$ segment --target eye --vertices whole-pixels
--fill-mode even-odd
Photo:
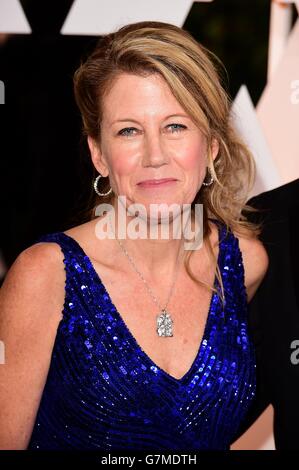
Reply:
[[[131,136],[133,135],[133,131],[137,131],[137,129],[133,127],[126,127],[128,128],[124,128],[119,131],[118,134],[124,136]],[[174,123],[167,126],[165,127],[172,128],[173,132],[173,133],[177,133],[187,128],[185,127],[187,126],[180,124]]]
[[[168,127],[172,127],[173,131],[175,132],[179,132],[187,128],[185,127],[187,126],[180,124],[174,123],[167,126]]]
[[[131,131],[136,130],[136,128],[130,127],[122,129],[117,133],[120,135],[128,136],[132,135]]]

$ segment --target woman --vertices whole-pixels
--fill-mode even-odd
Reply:
[[[125,26],[100,40],[95,50],[74,75],[75,95],[81,113],[93,164],[98,173],[109,180],[100,190],[99,177],[95,180],[96,201],[89,221],[65,231],[47,234],[21,253],[9,271],[1,290],[1,334],[6,346],[6,363],[3,369],[1,447],[17,449],[90,449],[164,450],[228,449],[255,395],[255,363],[252,345],[247,328],[247,301],[253,296],[267,269],[267,255],[258,237],[259,227],[239,217],[247,197],[246,189],[252,183],[254,166],[251,156],[236,134],[229,120],[229,100],[220,82],[212,56],[185,31],[173,25],[157,22],[142,22]],[[99,222],[108,221],[107,214],[96,217],[98,202],[110,203],[118,216],[118,196],[125,196],[125,208],[134,203],[145,208],[147,216],[153,203],[192,205],[192,227],[196,227],[195,204],[203,204],[203,247],[184,251],[183,238],[118,238],[118,217],[109,229],[116,237],[98,239]],[[164,225],[163,212],[150,223]],[[133,214],[127,213],[123,228],[128,228]],[[140,215],[139,222],[148,230],[148,220]],[[159,185],[149,180],[172,179]],[[181,214],[177,212],[170,220],[170,226]]]

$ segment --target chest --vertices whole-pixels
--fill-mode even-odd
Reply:
[[[155,302],[142,281],[136,274],[125,279],[117,272],[95,264],[95,268],[109,296],[108,300],[116,309],[118,314],[121,318],[130,337],[133,337],[144,352],[158,367],[177,379],[181,378],[190,368],[199,350],[207,321],[213,294],[211,290],[193,281],[185,271],[179,273],[166,309],[171,316],[173,337],[162,337],[157,334],[157,316],[161,314],[161,310]],[[169,281],[161,279],[159,283],[149,286],[161,307],[165,307],[171,286]],[[213,286],[215,271],[210,268],[201,279]]]

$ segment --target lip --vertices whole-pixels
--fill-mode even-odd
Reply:
[[[145,187],[152,187],[163,186],[168,184],[175,183],[177,180],[173,178],[165,178],[161,179],[157,179],[145,180],[138,183],[138,186]]]

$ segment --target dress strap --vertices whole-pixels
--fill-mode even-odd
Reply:
[[[229,296],[231,294],[243,304],[247,304],[247,293],[245,283],[245,272],[242,253],[239,244],[239,239],[233,232],[230,227],[228,227],[221,221],[215,218],[208,218],[219,227],[219,251],[221,248],[221,254],[219,257],[219,266],[222,273],[224,269],[225,276],[224,280],[225,286]]]
[[[55,242],[60,245],[61,249],[64,254],[69,253],[80,253],[77,242],[71,237],[67,236],[64,232],[56,231],[58,232],[55,232],[43,234],[36,239],[34,243],[45,242]]]
[[[63,264],[66,275],[65,280],[65,296],[63,310],[63,315],[64,319],[69,316],[74,300],[73,298],[76,291],[80,297],[79,301],[85,303],[90,301],[89,289],[87,287],[87,277],[85,272],[84,253],[80,248],[76,241],[62,232],[54,232],[50,233],[47,233],[40,236],[34,241],[34,244],[45,242],[52,242],[58,244],[63,254]],[[85,289],[83,292],[83,286]]]

